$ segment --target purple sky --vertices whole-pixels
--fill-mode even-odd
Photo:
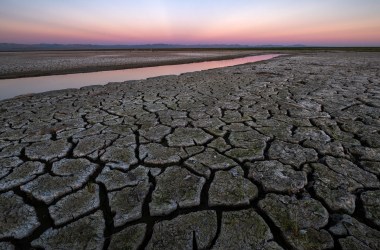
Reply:
[[[350,46],[380,46],[380,0],[267,0],[263,1],[251,0],[195,0],[191,1],[167,0],[146,0],[132,1],[112,0],[106,1],[94,0],[90,1],[84,0],[0,0],[0,42],[29,43],[78,43],[111,44],[175,43],[188,44],[219,44],[223,43],[256,45],[263,44],[294,44],[317,45]]]

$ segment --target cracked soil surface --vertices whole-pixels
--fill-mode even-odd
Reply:
[[[49,92],[0,101],[0,249],[28,249],[32,248],[57,249],[380,249],[380,53],[338,52],[290,55],[263,62],[172,76],[166,76],[137,81]]]

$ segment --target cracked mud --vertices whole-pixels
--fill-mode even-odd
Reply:
[[[0,249],[25,249],[34,248],[57,249],[380,249],[380,53],[322,53],[290,55],[263,62],[172,76],[166,76],[137,81],[49,92],[0,101]]]

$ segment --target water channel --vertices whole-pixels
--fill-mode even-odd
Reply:
[[[184,73],[231,66],[267,60],[279,56],[279,54],[269,54],[267,55],[263,55],[251,56],[240,58],[224,60],[172,65],[149,67],[130,69],[105,71],[59,75],[21,78],[0,80],[0,100],[14,97],[20,95],[43,92],[53,90],[72,88],[79,88],[84,86],[106,84],[110,82],[121,82],[131,80],[138,80],[165,75],[178,75]]]

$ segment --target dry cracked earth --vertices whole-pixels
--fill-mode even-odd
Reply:
[[[259,63],[124,83],[119,83],[43,93],[6,100],[0,103],[0,249],[233,249],[380,249],[380,53],[318,53],[287,56]]]

